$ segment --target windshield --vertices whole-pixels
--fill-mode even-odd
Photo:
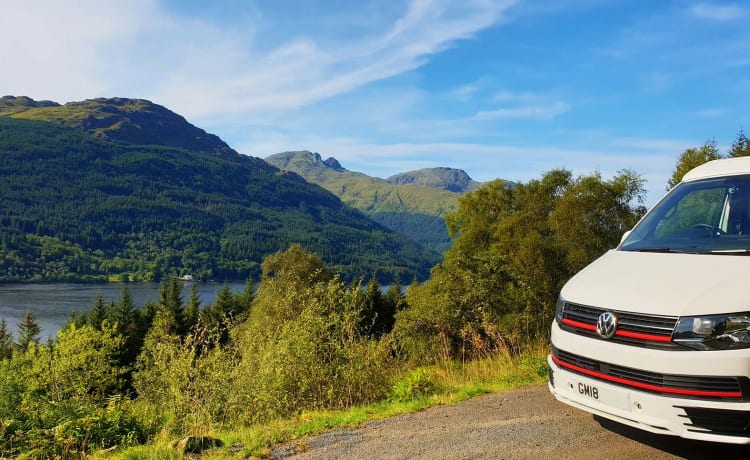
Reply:
[[[698,253],[745,254],[750,253],[750,175],[734,176],[683,183],[676,187],[646,215],[622,243],[619,249],[627,251],[680,252]]]

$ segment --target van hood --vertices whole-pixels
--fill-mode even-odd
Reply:
[[[606,309],[651,314],[674,316],[685,316],[750,311],[750,256],[742,255],[689,254],[671,253],[652,253],[611,250],[585,268],[567,282],[560,294],[568,302]]]

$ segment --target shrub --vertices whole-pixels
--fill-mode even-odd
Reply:
[[[431,371],[426,368],[417,368],[404,376],[395,382],[392,387],[390,396],[390,400],[403,402],[432,394],[438,390],[438,385]]]

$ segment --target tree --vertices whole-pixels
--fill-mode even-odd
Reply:
[[[181,336],[186,334],[187,330],[184,314],[184,309],[182,297],[181,285],[178,279],[173,277],[167,282],[162,282],[160,286],[159,301],[158,306],[160,311],[163,311],[163,320],[173,323],[173,333]]]
[[[128,287],[122,287],[121,294],[119,302],[115,305],[110,315],[112,322],[118,325],[117,330],[122,334],[129,330],[132,324],[137,323],[137,315],[138,313],[134,303],[131,291]]]
[[[239,332],[237,352],[242,353],[241,364],[238,368],[238,381],[244,382],[235,396],[242,407],[253,407],[252,411],[245,411],[248,422],[266,420],[273,417],[286,416],[307,409],[330,407],[342,408],[382,397],[389,388],[388,379],[392,367],[390,349],[387,341],[373,340],[359,333],[365,297],[359,285],[349,288],[336,276],[328,280],[315,279],[319,268],[314,264],[293,264],[297,269],[314,268],[312,272],[299,271],[293,274],[293,267],[285,265],[287,280],[294,279],[297,289],[283,291],[284,296],[275,299],[276,307],[273,311],[253,307],[250,321]],[[267,283],[275,284],[276,278],[264,278],[258,289],[258,300],[266,303],[269,292]],[[296,249],[282,255],[291,257],[285,261],[312,260]],[[306,287],[299,280],[308,279]],[[277,313],[285,316],[280,322]]]
[[[94,304],[92,308],[89,312],[87,316],[88,324],[100,331],[102,323],[107,317],[109,313],[107,308],[104,303],[103,296],[100,292],[96,297]]]
[[[27,309],[22,320],[18,325],[18,331],[19,337],[17,345],[18,349],[23,352],[27,350],[32,342],[33,343],[39,345],[39,336],[41,332],[41,328],[38,323],[35,315],[31,311]]]
[[[728,157],[735,157],[750,156],[750,141],[745,135],[743,129],[740,130],[728,153]]]
[[[137,358],[143,343],[145,333],[141,325],[139,310],[135,307],[131,291],[126,285],[121,291],[121,296],[119,302],[112,308],[110,319],[116,328],[116,332],[124,338],[119,358],[122,366],[132,366]]]
[[[12,334],[8,331],[6,321],[3,317],[0,321],[0,361],[12,358],[13,348]]]
[[[477,358],[504,346],[513,350],[532,339],[546,334],[560,288],[577,270],[617,244],[623,232],[631,227],[643,213],[643,181],[637,174],[624,170],[610,180],[604,180],[599,173],[574,178],[567,170],[556,170],[545,174],[541,179],[509,187],[501,181],[494,181],[462,197],[457,210],[445,218],[453,243],[442,263],[432,268],[432,278],[422,285],[410,286],[406,299],[408,306],[397,313],[393,334],[402,351],[417,359],[432,360],[436,358]]]
[[[303,291],[316,283],[330,280],[334,277],[324,264],[319,256],[305,250],[298,244],[293,244],[285,251],[280,251],[266,257],[262,263],[262,275],[249,317],[251,322],[265,323],[271,330],[288,320],[295,318],[299,313],[298,306],[288,300],[294,293]]]
[[[679,157],[674,171],[668,182],[668,189],[670,189],[679,183],[687,172],[696,167],[710,161],[722,158],[717,146],[716,139],[711,139],[698,148],[690,148],[684,151]]]
[[[381,286],[378,282],[375,276],[372,276],[365,289],[364,297],[365,302],[360,323],[360,329],[363,335],[367,335],[379,337],[390,332],[393,326],[396,309],[396,305],[391,297],[386,298],[381,291]]]
[[[378,321],[382,313],[384,303],[380,285],[374,275],[373,275],[365,288],[365,304],[362,313],[359,326],[360,330],[363,335],[375,335],[378,331]]]
[[[184,316],[186,328],[190,330],[197,324],[200,314],[201,301],[200,300],[197,285],[198,284],[194,283],[191,286],[190,296],[184,310]]]
[[[389,286],[389,287],[384,296],[385,301],[388,305],[387,308],[395,313],[399,311],[405,307],[405,302],[400,279],[397,276]]]
[[[207,308],[201,312],[201,321],[211,333],[218,334],[220,344],[226,344],[229,338],[229,331],[232,327],[245,319],[247,309],[240,301],[240,295],[235,296],[231,291],[227,283],[217,294],[216,300]]]

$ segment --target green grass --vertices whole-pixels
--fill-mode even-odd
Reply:
[[[503,391],[545,381],[547,374],[546,357],[548,350],[547,344],[540,344],[515,357],[503,352],[498,352],[482,360],[467,363],[451,362],[407,371],[394,385],[394,391],[411,379],[411,383],[429,384],[432,389],[427,395],[415,390],[414,397],[406,400],[393,396],[387,400],[346,410],[305,412],[292,419],[278,421],[237,430],[210,434],[223,441],[225,447],[204,452],[200,458],[208,460],[256,457],[263,458],[268,457],[273,447],[283,443],[293,443],[298,451],[306,450],[306,438],[333,429],[355,427],[365,422],[383,419],[402,414],[411,413],[439,405],[452,405],[483,394]],[[95,458],[138,460],[169,458],[178,459],[183,458],[171,446],[176,439],[169,439],[163,434],[150,445],[131,448],[118,452],[97,454]]]

